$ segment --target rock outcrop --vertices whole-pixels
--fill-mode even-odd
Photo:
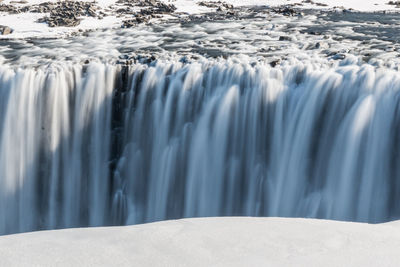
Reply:
[[[0,34],[3,35],[7,35],[12,33],[13,31],[10,27],[6,26],[0,25]]]

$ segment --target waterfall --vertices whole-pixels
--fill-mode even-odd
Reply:
[[[173,60],[124,66],[92,62],[87,65],[61,63],[39,68],[22,68],[0,65],[0,234],[70,227],[131,224],[176,218],[203,216],[273,216],[310,217],[367,222],[382,222],[400,217],[400,109],[400,73],[386,69],[375,68],[370,65],[339,64],[335,65],[292,62],[277,68],[261,63],[254,64],[230,59],[191,62],[187,64]]]

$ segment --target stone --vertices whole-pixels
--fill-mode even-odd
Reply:
[[[294,9],[290,7],[278,7],[280,8],[276,8],[272,9],[273,12],[279,14],[283,15],[284,16],[292,16],[299,15],[299,12]]]
[[[280,36],[279,39],[279,41],[292,41],[292,38],[289,36]]]
[[[49,12],[51,16],[47,16],[38,20],[38,22],[42,22],[47,23],[51,27],[58,27],[62,26],[69,27],[73,27],[79,25],[81,20],[79,17],[86,16],[97,17],[96,10],[99,8],[92,2],[68,1],[62,1],[64,2],[50,3],[46,2],[41,4],[32,11],[41,13],[44,12]]]
[[[0,31],[2,35],[7,35],[12,33],[13,31],[10,27],[6,26],[0,25]]]
[[[274,60],[269,63],[271,67],[275,67],[281,63],[281,60],[279,59],[275,60]]]
[[[334,54],[330,57],[334,60],[342,60],[346,58],[346,55],[341,53],[339,53],[335,54],[337,53]]]

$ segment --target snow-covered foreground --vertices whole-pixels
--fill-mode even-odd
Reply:
[[[397,266],[400,261],[400,221],[376,225],[345,222],[305,219],[230,217],[223,218],[202,218],[160,222],[133,226],[71,229],[27,233],[0,237],[0,266],[6,266]]]
[[[340,7],[348,9],[353,9],[358,11],[369,12],[379,11],[386,10],[396,10],[395,5],[389,5],[388,2],[390,1],[382,0],[316,0],[310,1],[314,3],[312,3],[302,0],[225,0],[224,2],[234,5],[236,7],[245,6],[249,6],[266,5],[271,7],[284,5],[297,4],[302,4],[302,8],[320,9],[324,9]],[[165,2],[170,3],[174,3],[178,8],[178,10],[195,13],[203,11],[198,7],[197,8],[195,2],[200,2],[200,0],[178,0],[174,1],[168,0],[162,0]]]
[[[117,17],[116,14],[107,16],[103,19],[99,19],[90,17],[83,17],[80,25],[73,27],[62,27],[50,28],[47,24],[38,22],[37,20],[49,14],[31,13],[30,12],[15,14],[9,14],[5,12],[0,12],[0,25],[8,26],[13,29],[13,34],[2,36],[0,34],[0,39],[40,38],[43,37],[47,38],[52,37],[63,37],[79,30],[83,31],[93,29],[120,28],[123,20],[131,17],[129,16],[121,17]],[[310,9],[335,9],[339,10],[346,9],[352,9],[357,11],[370,12],[381,11],[385,10],[395,12],[400,10],[394,5],[389,5],[387,0],[318,0],[314,1],[294,0],[227,0],[223,2],[231,4],[236,7],[249,6],[265,6],[274,7],[284,5],[294,5],[299,8]],[[177,8],[176,12],[180,14],[197,14],[215,11],[215,8],[210,8],[199,5],[200,0],[161,0],[167,4],[174,4]],[[96,2],[100,8],[114,10],[119,8],[116,0],[100,0]],[[55,0],[28,0],[26,4],[17,4],[12,0],[5,0],[1,4],[14,4],[21,7],[26,5],[39,4],[45,2],[58,2]],[[91,0],[82,0],[91,2]]]

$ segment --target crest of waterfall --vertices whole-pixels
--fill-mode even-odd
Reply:
[[[159,62],[148,65],[137,64],[127,67],[95,63],[83,66],[65,63],[37,69],[0,66],[0,234],[69,227],[131,224],[175,218],[199,216],[275,216],[310,217],[371,222],[382,222],[400,217],[400,175],[399,152],[400,116],[399,106],[400,74],[366,65],[316,66],[310,63],[294,63],[275,68],[260,63],[255,65],[231,60],[193,62],[188,64],[173,61]]]

